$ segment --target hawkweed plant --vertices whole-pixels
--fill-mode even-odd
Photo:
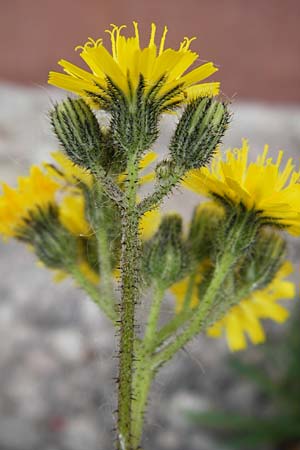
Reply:
[[[4,184],[0,204],[0,230],[4,238],[14,238],[29,245],[43,265],[54,271],[57,278],[72,276],[77,285],[85,291],[111,322],[118,337],[118,352],[116,446],[118,450],[136,450],[140,448],[145,411],[150,387],[157,371],[200,332],[217,338],[225,331],[230,349],[237,350],[246,347],[246,334],[254,344],[265,340],[261,319],[269,318],[282,323],[287,317],[288,311],[278,303],[278,299],[294,297],[294,285],[285,279],[293,269],[286,259],[286,247],[282,230],[296,236],[300,234],[300,176],[291,160],[282,166],[283,152],[279,153],[277,161],[267,156],[267,147],[255,162],[250,162],[248,143],[244,141],[241,149],[229,150],[224,157],[218,148],[231,117],[227,103],[217,98],[219,82],[206,81],[218,69],[210,62],[196,66],[198,54],[190,49],[193,39],[184,38],[177,50],[165,47],[166,27],[157,45],[156,28],[152,23],[149,43],[143,49],[140,44],[138,24],[134,22],[134,36],[125,38],[122,27],[113,26],[108,32],[111,42],[111,53],[104,45],[102,39],[94,40],[90,38],[86,44],[77,48],[89,71],[64,60],[58,61],[65,73],[51,72],[48,83],[77,94],[55,105],[50,114],[51,125],[60,145],[60,150],[53,154],[53,163],[46,163],[40,167],[33,166],[28,177],[20,178],[16,189]],[[185,224],[180,214],[164,214],[159,211],[163,201],[179,185],[209,198],[196,208],[190,223]],[[163,114],[173,114],[177,119],[177,125],[169,144],[169,155],[158,163],[152,148],[160,133],[160,120]],[[173,316],[160,326],[161,310],[167,291],[175,298]],[[107,126],[94,113],[99,109],[105,111],[110,120]],[[141,309],[149,310],[144,323],[137,322],[136,312]],[[149,193],[141,196],[140,186],[149,183]]]

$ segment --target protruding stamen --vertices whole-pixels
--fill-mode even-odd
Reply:
[[[168,30],[167,26],[165,26],[163,32],[160,44],[159,53],[159,55],[162,54],[163,50],[164,50],[164,46],[166,37]]]
[[[283,150],[280,150],[278,154],[277,160],[275,165],[276,165],[277,168],[279,168],[282,160],[283,154]]]
[[[102,38],[99,38],[95,41],[93,38],[89,37],[87,42],[82,46],[80,45],[75,47],[75,51],[77,51],[79,49],[83,51],[87,51],[88,48],[91,48],[101,46],[103,42]]]
[[[156,30],[156,26],[153,22],[151,25],[151,33],[149,43],[149,47],[154,46],[155,44],[155,38]]]
[[[184,39],[181,43],[179,49],[179,51],[185,51],[189,50],[189,49],[191,42],[195,40],[197,38],[195,37],[192,38],[184,37]]]
[[[133,20],[133,24],[135,32],[135,37],[138,47],[140,48],[139,32],[138,27],[138,23],[134,21]]]

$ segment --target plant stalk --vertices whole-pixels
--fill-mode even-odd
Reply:
[[[140,265],[139,218],[136,203],[138,172],[138,163],[134,156],[128,161],[127,174],[127,179],[125,183],[124,207],[121,211],[122,232],[121,253],[122,287],[120,309],[120,328],[118,392],[118,419],[117,424],[118,442],[117,446],[118,450],[133,450],[131,429],[132,419],[132,408],[133,388],[132,384],[134,369],[135,314],[135,306],[138,299],[138,288]]]

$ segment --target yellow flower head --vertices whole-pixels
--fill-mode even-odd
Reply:
[[[28,212],[36,208],[46,206],[49,202],[54,202],[56,193],[60,187],[59,184],[48,175],[42,172],[40,168],[36,166],[32,166],[28,177],[19,177],[17,188],[12,188],[5,184],[3,184],[3,192],[0,198],[0,232],[4,238],[12,237],[16,236],[17,229],[22,226],[23,222],[28,216]]]
[[[276,302],[281,299],[292,299],[295,295],[295,287],[293,283],[284,279],[293,271],[291,263],[285,262],[279,270],[271,283],[263,289],[255,291],[248,297],[230,309],[226,315],[207,330],[207,334],[211,337],[219,337],[225,332],[229,348],[233,351],[244,349],[247,345],[245,333],[249,338],[255,345],[265,341],[265,334],[259,319],[268,318],[280,323],[285,321],[290,313],[283,307]]]
[[[188,173],[183,183],[186,187],[199,194],[204,194],[216,199],[221,199],[232,205],[242,204],[247,209],[259,213],[266,223],[272,223],[285,228],[292,234],[300,235],[300,170],[296,171],[292,158],[288,160],[285,166],[281,169],[281,163],[284,151],[280,151],[276,161],[268,156],[268,146],[266,146],[262,154],[258,156],[255,162],[248,162],[248,156],[249,150],[247,141],[243,140],[242,148],[227,151],[225,161],[218,152],[209,168],[203,168],[192,170]]]
[[[81,189],[78,188],[79,181],[91,186],[92,182],[92,175],[75,165],[60,152],[55,152],[53,157],[58,164],[58,167],[48,164],[44,164],[44,172],[39,166],[32,166],[28,177],[19,177],[17,188],[12,188],[3,183],[3,192],[0,198],[0,232],[4,238],[12,237],[16,237],[19,227],[23,225],[30,212],[38,208],[47,207],[50,203],[58,205],[59,214],[62,224],[73,234],[78,236],[83,235],[87,236],[91,234],[92,230],[85,218],[84,203],[84,197]]]
[[[90,188],[93,184],[94,179],[92,174],[86,170],[75,164],[66,156],[61,151],[55,151],[51,155],[57,165],[45,163],[44,166],[48,174],[58,181],[60,184],[62,194],[59,204],[59,214],[62,224],[73,234],[79,236],[90,236],[93,232],[91,226],[87,221],[85,217],[85,201],[83,193],[79,187],[79,183],[83,183]]]
[[[125,26],[112,25],[112,29],[105,31],[110,35],[111,45],[111,53],[104,47],[102,38],[95,40],[90,37],[86,44],[75,48],[81,50],[80,56],[92,71],[84,70],[65,60],[60,60],[59,65],[63,67],[65,73],[49,72],[49,83],[77,94],[88,99],[95,98],[99,100],[94,102],[94,106],[101,107],[101,97],[105,96],[108,78],[128,96],[132,90],[136,89],[142,75],[147,86],[151,87],[164,77],[164,82],[159,92],[159,96],[180,85],[182,89],[182,101],[195,96],[216,95],[219,91],[219,82],[200,83],[218,70],[210,61],[186,73],[189,68],[198,59],[198,53],[190,51],[190,44],[194,39],[184,38],[177,50],[165,47],[165,42],[167,31],[165,26],[159,45],[155,43],[156,33],[156,26],[152,23],[149,43],[145,48],[141,48],[140,43],[138,24],[133,21],[134,31],[134,36],[127,38],[122,34],[122,30]]]

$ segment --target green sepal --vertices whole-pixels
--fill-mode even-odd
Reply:
[[[151,86],[147,86],[144,77],[140,74],[139,82],[136,88],[133,88],[128,78],[129,93],[125,93],[115,84],[111,78],[107,77],[105,92],[99,84],[97,87],[103,90],[103,96],[99,99],[102,104],[104,95],[106,102],[105,108],[111,115],[110,129],[114,144],[118,149],[121,155],[128,157],[133,154],[140,155],[152,146],[157,139],[159,134],[159,123],[161,114],[167,111],[171,111],[178,106],[180,94],[182,89],[180,83],[171,89],[161,93],[161,90],[165,83],[166,77],[162,76]],[[97,101],[97,95],[92,95],[93,101]]]
[[[107,81],[111,103],[109,110],[111,117],[110,127],[114,143],[120,151],[128,157],[134,154],[140,154],[151,147],[158,137],[159,131],[159,127],[160,109],[159,105],[156,101],[152,101],[150,91],[146,92],[145,80],[141,74],[137,89],[132,94],[131,99],[127,96],[115,85],[111,79]]]

